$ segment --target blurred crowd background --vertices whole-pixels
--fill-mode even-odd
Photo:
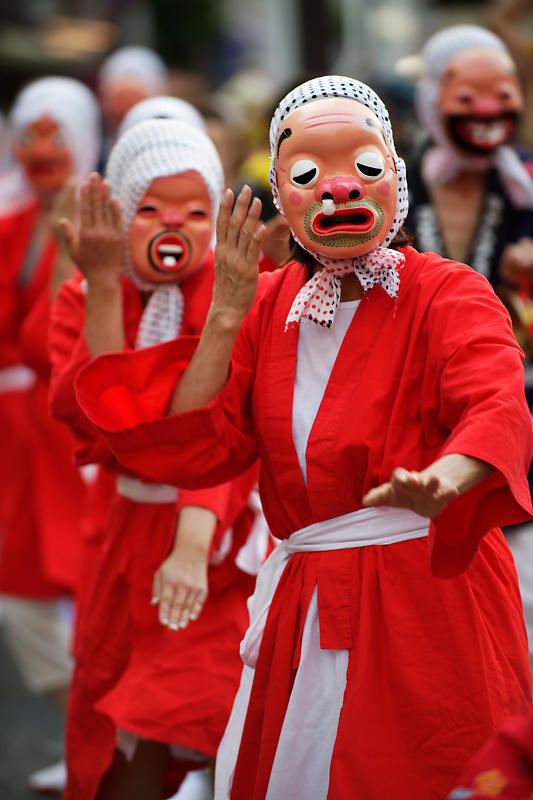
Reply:
[[[296,0],[82,0],[2,0],[1,7],[0,45],[0,111],[7,112],[16,94],[28,81],[43,75],[55,74],[76,77],[98,92],[98,71],[106,56],[119,47],[138,44],[152,48],[166,61],[171,73],[171,93],[192,102],[208,117],[211,134],[222,152],[228,183],[238,184],[240,179],[266,183],[265,148],[271,111],[287,88],[312,75],[331,73],[352,75],[371,84],[382,95],[392,114],[398,150],[411,147],[418,134],[412,108],[413,86],[418,70],[418,52],[427,38],[439,28],[456,23],[474,23],[489,26],[507,42],[521,71],[528,96],[533,91],[528,84],[533,82],[533,5],[529,0],[497,0],[493,2],[456,2],[452,0]],[[524,144],[533,143],[533,103],[527,103],[521,131]],[[8,133],[4,131],[4,154],[8,151]]]

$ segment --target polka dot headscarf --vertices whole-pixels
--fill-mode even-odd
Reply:
[[[192,170],[198,172],[206,185],[211,201],[213,221],[217,215],[224,184],[223,171],[219,156],[213,143],[202,131],[187,124],[173,119],[151,119],[137,124],[120,137],[110,153],[106,171],[106,178],[110,184],[113,196],[117,198],[121,206],[124,228],[128,231],[139,202],[154,179],[176,175]],[[133,270],[128,248],[125,254],[124,272],[139,289],[154,290],[143,314],[137,342],[139,348],[174,339],[179,333],[183,311],[183,295],[177,284],[150,283],[140,278]]]
[[[294,237],[323,267],[302,289],[296,297],[287,319],[287,325],[296,324],[304,316],[325,327],[330,327],[333,323],[336,309],[340,300],[340,277],[353,271],[360,281],[364,291],[371,289],[375,284],[380,284],[391,297],[396,297],[399,286],[399,269],[405,261],[403,254],[387,249],[408,214],[408,197],[405,162],[396,154],[389,116],[384,104],[374,91],[365,84],[352,78],[340,76],[323,76],[303,83],[285,96],[276,109],[270,127],[271,164],[269,176],[274,202],[280,213],[284,213],[278,193],[275,170],[276,145],[281,126],[290,113],[306,104],[320,99],[344,97],[358,101],[372,111],[380,121],[396,167],[398,186],[396,216],[390,229],[373,251],[352,259],[334,259],[315,252]]]

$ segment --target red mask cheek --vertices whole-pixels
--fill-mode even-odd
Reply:
[[[390,181],[386,180],[380,182],[376,187],[377,194],[384,198],[389,197],[391,190],[391,186]]]
[[[289,195],[289,203],[294,207],[298,207],[302,204],[303,200],[303,194],[297,190],[292,190]]]

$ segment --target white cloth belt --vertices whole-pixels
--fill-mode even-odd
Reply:
[[[36,375],[34,371],[25,365],[19,364],[0,369],[0,393],[5,393],[15,391],[24,391],[30,389],[34,384],[36,380]]]
[[[118,494],[126,498],[139,503],[176,503],[178,496],[178,489],[169,485],[156,483],[145,483],[135,478],[124,475],[118,475],[116,487]]]
[[[353,548],[374,545],[386,545],[427,536],[429,529],[429,520],[407,509],[384,507],[366,508],[308,526],[294,532],[288,539],[282,540],[261,568],[257,578],[255,592],[248,601],[250,625],[241,644],[240,652],[243,661],[247,666],[255,668],[262,638],[271,602],[284,569],[292,554],[299,552],[313,552]]]

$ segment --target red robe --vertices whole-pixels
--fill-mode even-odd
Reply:
[[[258,474],[254,468],[237,481],[210,489],[180,491],[177,503],[138,503],[117,494],[113,500],[102,553],[84,591],[83,614],[78,627],[77,658],[69,709],[67,732],[68,787],[64,798],[82,800],[93,798],[114,753],[117,727],[157,741],[180,745],[214,757],[229,714],[241,671],[237,648],[247,626],[246,600],[253,590],[255,579],[236,568],[235,557],[249,533],[255,514],[245,506]],[[234,531],[231,550],[219,566],[209,568],[209,595],[199,619],[180,632],[169,631],[158,622],[158,608],[150,604],[154,574],[172,548],[178,511],[189,504],[211,509],[219,520],[211,550],[217,549],[230,525]],[[51,397],[54,414],[69,423],[75,438],[78,463],[98,462],[110,470],[142,478],[142,471],[129,472],[120,467],[105,441],[79,408],[74,393],[74,376],[91,359],[83,336],[85,296],[79,279],[63,285],[54,306],[50,342],[54,374]],[[185,300],[182,330],[190,334],[200,332],[210,301],[213,278],[212,254],[197,273],[181,285]],[[126,348],[133,348],[143,309],[141,293],[127,279],[123,279],[123,301]]]
[[[521,357],[507,314],[486,280],[468,267],[407,248],[398,298],[394,301],[377,285],[363,297],[344,339],[309,438],[306,454],[307,484],[303,480],[292,438],[292,400],[299,329],[283,330],[292,301],[307,278],[306,269],[296,263],[260,277],[258,296],[236,340],[228,382],[208,407],[165,417],[169,396],[194,351],[195,341],[183,339],[137,353],[113,354],[94,360],[78,378],[77,398],[91,420],[98,425],[121,462],[165,482],[199,487],[232,477],[261,457],[260,487],[266,518],[274,535],[283,538],[305,526],[359,509],[365,492],[387,480],[396,466],[420,470],[447,453],[461,453],[490,462],[496,469],[489,479],[451,503],[430,525],[430,537],[390,545],[298,554],[289,560],[272,603],[258,659],[247,721],[234,779],[232,800],[263,800],[294,673],[307,603],[316,584],[322,648],[349,650],[347,685],[331,766],[328,800],[352,800],[355,791],[366,800],[443,798],[451,788],[459,766],[476,751],[498,723],[530,702],[530,670],[521,606],[512,556],[497,526],[529,519],[532,509],[526,478],[532,443],[531,421],[524,397]]]
[[[46,348],[49,308],[48,285],[56,254],[56,245],[50,237],[37,255],[33,271],[26,276],[23,270],[38,209],[35,204],[16,214],[0,219],[0,243],[3,263],[0,275],[0,371],[23,363],[35,371],[35,381],[30,388],[0,392],[0,413],[2,440],[0,475],[3,490],[0,505],[1,550],[0,555],[0,592],[31,598],[49,598],[74,588],[78,578],[80,542],[80,506],[83,502],[85,488],[77,467],[73,464],[68,430],[50,417],[47,398],[50,369]]]

